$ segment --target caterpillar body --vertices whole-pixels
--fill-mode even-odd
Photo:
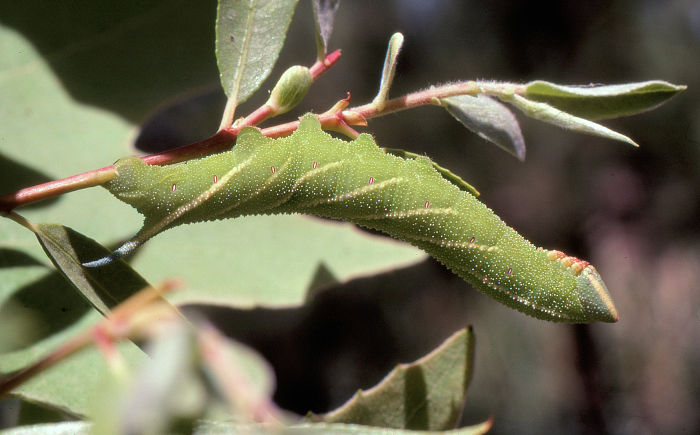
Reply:
[[[615,322],[618,315],[607,289],[595,268],[587,263],[559,252],[537,248],[508,226],[480,201],[443,178],[433,167],[428,158],[405,159],[384,153],[367,133],[350,142],[334,138],[322,131],[319,121],[313,115],[306,115],[295,133],[286,138],[269,139],[253,128],[243,129],[232,151],[167,167],[149,166],[136,157],[123,158],[114,165],[118,175],[104,186],[116,197],[134,207],[145,216],[144,226],[135,237],[109,256],[84,265],[90,267],[105,265],[127,254],[158,233],[183,224],[263,214],[304,213],[347,221],[379,230],[424,250],[481,291],[502,303],[534,317],[557,322],[586,323],[596,321]]]

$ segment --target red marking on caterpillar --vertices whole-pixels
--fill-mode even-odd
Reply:
[[[374,179],[375,178],[371,177],[369,179],[369,184],[372,185],[374,181]]]
[[[475,242],[475,237],[473,237],[471,238],[469,243],[472,244]]]
[[[584,269],[591,264],[586,261],[582,260],[576,257],[570,256],[560,251],[552,250],[548,252],[550,260],[554,261],[558,261],[566,267],[571,268],[578,274]]]
[[[507,272],[509,276],[511,273],[512,275],[512,268],[509,268]]]
[[[218,181],[218,177],[215,173],[215,175],[213,175],[213,179],[214,183],[217,183]]]
[[[175,192],[176,190],[176,184],[173,184],[171,188],[172,192]]]
[[[274,166],[271,166],[271,170],[272,174],[274,174],[276,170]]]
[[[315,160],[313,163],[313,169],[316,169],[317,167],[317,163]]]
[[[425,207],[426,209],[429,208],[429,203],[430,205],[429,201],[426,201],[424,205],[424,209]]]

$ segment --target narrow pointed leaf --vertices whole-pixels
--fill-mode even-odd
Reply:
[[[216,54],[222,85],[227,96],[236,103],[242,103],[259,87],[269,74],[283,45],[288,27],[298,0],[278,0],[274,1],[256,0],[223,0],[219,2],[216,30]]]
[[[541,81],[534,81],[525,85],[524,97],[529,100],[545,103],[572,115],[590,120],[606,119],[634,114],[653,109],[663,104],[686,88],[662,81],[649,81],[645,82],[603,86],[563,86]]]
[[[356,424],[388,428],[435,431],[452,429],[457,425],[473,369],[474,347],[474,339],[471,329],[463,329],[452,336],[430,354],[411,364],[400,364],[379,384],[365,392],[361,390],[343,406],[336,410],[324,415],[309,415],[311,420],[332,423]]]
[[[547,104],[531,101],[516,94],[500,95],[501,99],[512,103],[527,115],[535,119],[555,125],[559,127],[582,133],[603,137],[628,143],[634,146],[639,146],[628,137],[595,123],[572,115],[564,112]]]
[[[314,0],[313,2],[314,14],[316,19],[315,24],[318,59],[322,61],[325,57],[327,51],[328,43],[332,33],[335,15],[339,6],[340,0]]]
[[[477,97],[462,95],[440,99],[441,105],[445,107],[447,111],[468,128],[483,138],[497,145],[515,156],[520,160],[524,162],[526,152],[524,140],[517,119],[507,107],[494,99],[480,93]]]
[[[60,272],[98,311],[104,315],[112,308],[136,292],[150,284],[124,261],[118,261],[108,267],[97,269],[87,269],[82,267],[82,263],[90,259],[111,252],[93,240],[69,228],[58,224],[46,223],[42,223],[35,225],[38,229],[35,234],[47,255]]]
[[[396,60],[402,46],[404,38],[401,33],[395,33],[390,40],[385,59],[379,93],[377,95],[373,101],[373,103],[379,110],[383,109],[395,74]]]

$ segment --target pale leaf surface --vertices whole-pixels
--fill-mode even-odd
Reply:
[[[223,88],[229,99],[240,103],[246,100],[262,83],[266,79],[273,67],[281,49],[298,0],[221,0],[219,4],[216,29],[216,55]]]
[[[645,82],[613,85],[564,86],[542,81],[534,81],[525,85],[524,97],[530,100],[548,104],[569,114],[589,120],[605,119],[634,114],[653,109],[663,104],[687,87],[679,86],[663,81],[649,81]]]

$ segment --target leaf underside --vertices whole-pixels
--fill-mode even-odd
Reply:
[[[86,259],[105,254],[108,250],[93,240],[67,227],[58,224],[42,223],[36,226],[40,229],[36,234],[37,238],[48,256],[61,273],[101,314],[106,315],[109,310],[136,292],[148,286],[148,282],[125,262],[121,261],[114,263],[111,267],[100,270],[83,268],[81,265]]]
[[[285,39],[288,28],[298,0],[277,0],[273,1],[257,0],[224,0],[219,3],[216,30],[216,55],[223,88],[228,97],[242,103],[259,87],[269,74],[276,61]]]
[[[493,98],[479,93],[477,97],[466,95],[455,96],[441,99],[440,103],[445,107],[447,111],[468,128],[483,138],[493,143],[517,157],[520,161],[524,161],[526,152],[524,140],[517,119],[507,107]]]
[[[322,60],[327,51],[328,43],[332,33],[335,15],[339,6],[340,0],[314,0],[313,2],[315,21],[316,38],[318,55],[318,59]]]

